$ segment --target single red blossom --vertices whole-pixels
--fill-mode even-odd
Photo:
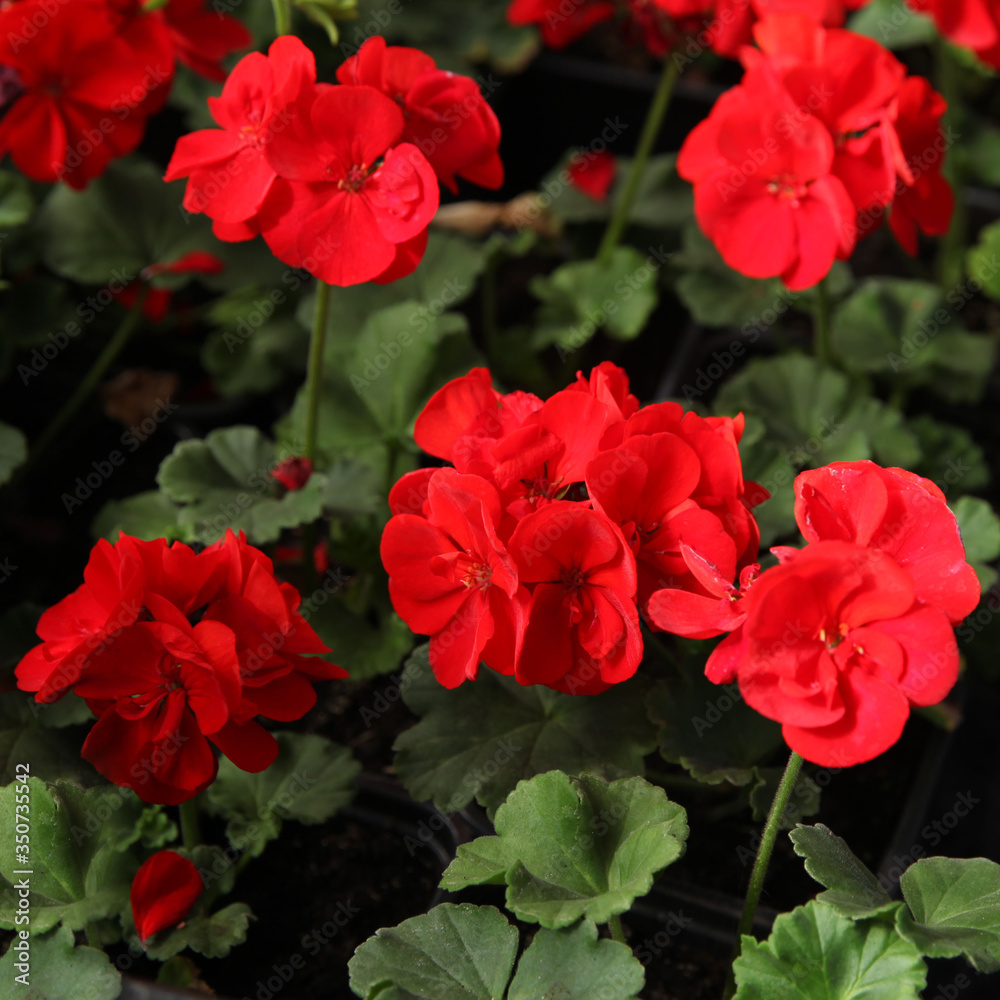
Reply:
[[[257,215],[277,182],[277,174],[264,153],[275,137],[291,128],[293,112],[288,109],[292,101],[304,92],[313,93],[315,86],[315,63],[312,53],[295,36],[281,36],[272,43],[267,54],[253,53],[241,59],[227,79],[220,98],[209,98],[209,110],[220,129],[203,129],[180,137],[165,173],[167,182],[188,177],[183,202],[184,208],[191,213],[203,213],[213,219],[216,236],[229,241],[250,239],[260,231]]]
[[[246,27],[237,19],[219,10],[216,4],[210,11],[205,0],[170,0],[164,6],[152,12],[152,16],[159,15],[163,20],[177,60],[195,72],[209,79],[221,81],[227,77],[223,62],[230,54],[246,48],[252,43],[252,36]],[[141,4],[141,0],[131,1]],[[122,0],[111,0],[117,3]]]
[[[948,105],[924,78],[911,76],[901,85],[893,110],[893,127],[898,138],[900,155],[897,161],[899,181],[889,220],[891,229],[902,247],[913,256],[918,253],[918,230],[930,236],[945,236],[949,231],[954,210],[954,196],[950,185],[942,173],[946,141],[940,122]]]
[[[421,514],[405,512],[413,507],[402,499],[412,483],[403,478],[390,494],[390,507],[397,512],[386,525],[381,542],[381,557],[389,577],[389,590],[394,609],[415,632],[430,635],[429,661],[438,681],[450,689],[476,677],[480,660],[499,673],[513,673],[524,635],[527,594],[519,582],[513,559],[496,534],[502,510],[496,490],[485,480],[442,468],[420,477],[420,492],[427,491]]]
[[[907,0],[912,9],[929,14],[933,18],[940,32],[955,44],[969,48],[983,61],[996,69],[1000,69],[1000,13],[994,0]]]
[[[522,583],[532,588],[527,625],[515,675],[520,684],[543,684],[569,694],[595,694],[633,676],[642,657],[643,645],[635,601],[636,585],[636,563],[618,528],[604,515],[581,504],[564,501],[550,503],[520,520],[508,543]]]
[[[306,94],[295,106],[295,128],[278,133],[265,150],[269,164],[283,179],[282,187],[268,203],[262,227],[264,237],[275,256],[293,266],[304,266],[326,283],[344,286],[375,279],[397,265],[400,252],[412,254],[412,241],[423,233],[437,210],[439,199],[437,177],[418,147],[401,141],[405,122],[399,106],[374,88],[360,85],[321,88],[316,95]]]
[[[416,145],[424,154],[440,181],[452,191],[457,191],[457,177],[488,188],[497,189],[503,184],[503,168],[498,152],[501,126],[473,79],[438,69],[432,57],[416,49],[387,45],[383,37],[373,36],[365,41],[356,54],[345,61],[338,70],[337,79],[341,84],[370,86],[394,100],[405,115],[402,141]]]
[[[110,294],[125,308],[131,309],[137,301],[140,290],[152,279],[164,274],[220,274],[225,268],[225,262],[213,254],[205,251],[192,251],[171,262],[150,265],[141,272],[138,279],[122,287],[109,287]],[[162,321],[169,311],[173,296],[170,288],[152,287],[147,289],[142,309],[144,316],[154,322]]]
[[[826,276],[836,259],[850,254],[856,238],[856,210],[843,184],[832,172],[835,153],[834,141],[824,123],[798,105],[770,73],[748,74],[743,84],[730,90],[716,105],[708,119],[695,128],[684,143],[678,161],[678,174],[695,184],[695,213],[701,229],[712,239],[727,264],[745,275],[758,278],[779,277],[793,291],[810,287]]]
[[[132,881],[130,899],[133,917],[140,942],[144,945],[149,938],[158,932],[179,924],[189,913],[203,890],[203,880],[195,865],[188,859],[174,851],[162,850],[149,857],[141,866]]]
[[[883,551],[910,574],[918,601],[942,611],[953,625],[960,622],[977,607],[981,591],[977,575],[967,561],[956,518],[948,506],[944,495],[933,482],[901,469],[885,469],[868,460],[850,463],[839,463],[800,474],[795,481],[795,517],[806,541],[841,540]]]
[[[605,150],[597,153],[581,153],[571,159],[567,169],[571,184],[596,202],[605,202],[617,172],[617,158],[611,153]]]
[[[952,628],[944,612],[917,601],[911,575],[885,552],[842,541],[819,541],[761,576],[747,597],[745,654],[738,668],[739,687],[748,705],[781,724],[787,744],[809,761],[825,766],[850,766],[877,757],[899,739],[912,706],[935,705],[947,695],[958,677],[959,656]]]
[[[43,0],[22,0],[0,8],[0,64],[4,75],[3,103],[0,107],[0,156],[9,152],[17,167],[32,180],[53,183],[61,180],[75,188],[82,188],[92,179],[102,174],[111,160],[133,151],[143,137],[150,96],[156,90],[164,98],[172,70],[154,78],[142,53],[133,53],[107,17],[86,3],[50,6]]]
[[[610,0],[584,0],[567,4],[564,0],[512,0],[507,9],[507,20],[516,26],[538,25],[544,44],[550,48],[561,49],[583,36],[595,25],[614,18],[616,11],[615,3]]]
[[[233,631],[218,622],[202,621],[193,627],[181,618],[181,625],[141,621],[90,658],[85,675],[75,684],[75,691],[98,717],[83,745],[82,756],[113,783],[133,789],[144,801],[176,805],[198,794],[214,780],[218,764],[208,739],[230,725],[231,716],[240,703],[240,674]],[[275,753],[265,753],[263,766],[244,769],[261,770],[273,761]]]
[[[289,491],[299,490],[307,484],[312,475],[314,468],[312,461],[306,457],[294,456],[282,460],[270,473],[271,477],[277,481]]]

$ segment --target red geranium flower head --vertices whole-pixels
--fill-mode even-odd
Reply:
[[[265,149],[270,166],[285,180],[262,221],[263,235],[274,254],[287,264],[306,267],[319,278],[333,285],[350,285],[374,279],[394,267],[401,248],[423,236],[439,205],[438,179],[418,147],[401,141],[405,117],[397,104],[372,87],[358,85],[319,88],[315,96],[308,94],[295,105],[295,126],[278,133]]]
[[[568,4],[563,0],[512,0],[507,9],[507,18],[514,26],[538,25],[544,44],[555,49],[563,48],[584,35],[597,24],[612,19],[616,11],[615,4],[609,0],[586,0]]]
[[[994,0],[907,0],[913,9],[931,14],[941,33],[956,44],[970,48],[982,60],[996,69],[1000,69],[1000,13]]]
[[[185,918],[201,894],[204,886],[202,878],[196,867],[191,861],[174,851],[164,850],[154,854],[142,864],[132,881],[130,899],[133,916],[140,942],[144,945],[153,934],[176,925]]]
[[[271,477],[280,483],[289,491],[299,490],[307,484],[314,470],[312,461],[306,457],[295,456],[283,459],[271,472]]]
[[[99,717],[85,743],[83,753],[109,780],[133,789],[146,801],[173,804],[190,799],[213,780],[217,766],[212,743],[244,770],[257,772],[271,764],[277,752],[276,740],[254,720],[257,715],[288,722],[299,717],[315,703],[314,681],[345,675],[344,671],[319,657],[329,651],[297,611],[301,600],[293,586],[275,581],[271,561],[230,531],[225,539],[197,554],[184,544],[140,540],[123,534],[114,546],[102,540],[94,548],[80,588],[44,613],[37,628],[43,642],[24,657],[16,670],[19,688],[36,692],[37,701],[54,701],[73,687]]]
[[[607,200],[608,194],[617,172],[617,158],[611,153],[605,150],[597,153],[581,153],[572,158],[567,168],[570,182],[579,190],[595,201],[602,202]]]
[[[836,540],[815,543],[764,574],[749,592],[745,652],[737,672],[745,702],[766,716],[782,723],[786,743],[808,760],[826,766],[848,766],[875,758],[898,740],[912,705],[933,705],[944,698],[957,680],[959,660],[954,634],[945,613],[917,601],[912,577],[887,553]]]
[[[499,156],[500,127],[495,115],[473,79],[438,69],[432,57],[416,49],[397,46],[388,47],[383,37],[375,36],[366,40],[357,53],[342,64],[336,76],[342,84],[371,86],[397,102],[404,114],[403,141],[414,144],[423,152],[441,182],[454,192],[459,177],[488,188],[498,189],[503,183],[503,168]]]

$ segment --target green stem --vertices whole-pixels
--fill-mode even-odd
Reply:
[[[814,348],[816,359],[821,365],[828,366],[832,364],[831,333],[831,305],[827,281],[825,277],[816,287],[816,302],[814,316]]]
[[[183,846],[190,852],[201,843],[201,839],[197,796],[179,804],[179,811]]]
[[[804,758],[793,751],[789,759],[769,811],[752,871],[734,949],[734,960],[740,955],[743,935],[751,933],[756,910],[762,891],[768,867],[784,813],[790,798]],[[734,973],[730,970],[722,1000],[731,1000],[736,990]]]
[[[955,204],[951,225],[940,246],[937,264],[939,281],[946,292],[961,283],[964,273],[964,263],[969,223],[967,202],[965,196],[965,178],[952,156],[948,161],[951,166],[950,177],[954,193]],[[957,136],[962,100],[961,69],[946,40],[940,36],[935,47],[936,74],[938,86],[949,107],[942,122],[946,135],[953,131]]]
[[[324,362],[324,351],[331,287],[323,281],[317,281],[315,309],[311,338],[307,374],[307,402],[304,453],[306,458],[315,463],[316,457],[320,403]]]
[[[306,395],[306,420],[304,449],[305,457],[315,464],[317,448],[320,404],[323,380],[325,341],[328,322],[331,285],[317,279],[315,308],[307,370]],[[303,565],[308,589],[315,589],[316,579],[314,556],[316,534],[314,525],[307,525],[303,531]]]
[[[608,924],[613,940],[625,944],[626,940],[620,917],[619,915],[613,915],[608,919]]]
[[[32,445],[29,463],[33,466],[98,385],[106,373],[121,353],[141,319],[143,306],[149,291],[149,286],[143,282],[133,305],[90,369],[78,384],[76,388]]]
[[[276,32],[277,36],[287,35],[291,33],[291,12],[288,0],[272,0]]]
[[[680,61],[666,58],[661,77],[641,133],[629,176],[598,250],[597,259],[600,264],[608,264],[623,234],[636,198],[644,171],[668,108],[675,85],[680,74]]]

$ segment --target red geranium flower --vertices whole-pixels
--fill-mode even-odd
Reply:
[[[882,550],[910,574],[918,601],[941,610],[954,625],[960,622],[977,607],[981,587],[974,569],[968,564],[957,521],[941,491],[930,481],[902,469],[885,469],[868,460],[850,463],[839,463],[800,474],[795,480],[795,517],[806,541],[841,540]]]
[[[544,44],[555,49],[561,49],[581,37],[597,24],[613,18],[616,12],[615,4],[609,0],[584,0],[567,4],[564,0],[512,0],[507,10],[507,18],[514,26],[538,25]]]
[[[99,717],[84,746],[84,756],[112,781],[134,789],[148,802],[178,803],[191,797],[212,781],[217,765],[210,741],[244,770],[261,771],[273,761],[278,744],[254,719],[258,716],[285,721],[298,718],[316,702],[313,681],[346,675],[343,670],[317,657],[329,651],[297,611],[301,599],[293,586],[276,582],[269,558],[232,534],[198,554],[181,542],[170,546],[162,539],[148,542],[122,535],[114,546],[102,540],[94,548],[80,588],[44,613],[37,628],[43,643],[28,653],[16,669],[19,688],[36,692],[38,702],[54,701],[73,686]]]
[[[415,632],[430,635],[430,662],[436,678],[450,689],[476,676],[480,660],[501,673],[512,674],[524,634],[527,593],[519,584],[515,564],[495,532],[502,512],[496,490],[480,477],[460,475],[451,469],[424,470],[403,477],[391,491],[389,501],[394,514],[384,530],[381,545],[382,561],[389,575],[389,588],[394,608]],[[427,499],[416,513],[410,495],[412,490]]]
[[[617,172],[617,161],[614,155],[606,150],[598,153],[585,153],[572,157],[567,169],[570,181],[575,187],[597,202],[605,202]]]
[[[617,528],[606,516],[583,505],[561,500],[542,507],[519,522],[507,546],[517,565],[521,581],[532,588],[523,648],[516,667],[516,679],[523,684],[542,684],[570,694],[595,694],[633,676],[642,657],[643,645],[635,601],[636,585],[636,561]]]
[[[296,127],[277,134],[265,150],[269,163],[285,181],[268,202],[262,221],[263,235],[275,256],[293,266],[303,266],[319,278],[333,285],[350,285],[378,278],[395,265],[399,251],[425,232],[439,205],[438,179],[418,147],[401,141],[405,117],[397,104],[372,87],[360,86],[330,86],[302,96],[295,107]]]
[[[503,168],[498,152],[501,131],[496,117],[473,79],[438,69],[432,57],[416,49],[396,46],[388,47],[382,37],[376,35],[366,40],[357,53],[342,64],[336,76],[342,84],[371,86],[397,102],[403,112],[405,121],[402,140],[415,145],[423,152],[441,182],[453,191],[457,191],[457,176],[488,188],[498,189],[503,183]]]
[[[140,942],[144,945],[148,938],[159,931],[176,925],[186,917],[203,890],[203,880],[195,865],[188,859],[173,851],[163,850],[154,854],[143,863],[133,879],[130,894],[132,912]]]
[[[683,145],[678,161],[678,174],[695,184],[695,211],[700,227],[713,240],[726,263],[747,276],[763,278],[780,276],[791,290],[807,289],[825,277],[836,258],[848,256],[854,244],[856,210],[842,182],[832,172],[836,146],[825,124],[795,102],[770,74],[755,73],[722,97],[708,118],[693,130]]]
[[[104,172],[109,162],[136,149],[145,129],[148,97],[172,77],[172,66],[161,75],[152,74],[143,54],[133,52],[105,15],[84,3],[50,6],[42,0],[22,0],[0,9],[0,64],[5,70],[4,102],[0,109],[0,156],[9,152],[18,168],[33,180],[52,183],[62,180],[77,189]]]
[[[765,573],[749,592],[745,652],[738,671],[740,687],[747,704],[781,724],[787,744],[809,761],[826,766],[848,766],[872,759],[898,741],[912,705],[929,706],[945,698],[957,679],[959,660],[954,634],[944,612],[918,602],[910,574],[885,552],[839,541],[820,541]]]
[[[954,208],[954,196],[950,185],[942,174],[945,147],[945,138],[940,124],[947,107],[943,98],[922,77],[910,77],[901,85],[894,109],[893,125],[901,148],[897,163],[899,181],[890,216],[890,228],[905,251],[915,256],[918,251],[918,229],[929,236],[945,236],[949,231]]]
[[[259,230],[255,217],[277,181],[277,174],[265,156],[265,149],[275,136],[291,127],[292,115],[287,106],[305,90],[314,91],[315,65],[312,53],[294,36],[281,36],[272,43],[267,56],[254,52],[242,59],[229,76],[219,98],[209,98],[209,110],[221,129],[205,129],[180,137],[164,176],[167,181],[189,177],[182,205],[189,212],[206,214],[215,221],[213,228],[217,237],[231,241],[252,238]]]
[[[941,33],[956,44],[972,49],[981,60],[1000,70],[1000,13],[994,0],[908,0],[910,6],[933,17]]]

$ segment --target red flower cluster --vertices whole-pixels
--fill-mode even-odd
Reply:
[[[907,0],[911,7],[932,16],[942,34],[956,44],[970,48],[985,63],[1000,70],[1000,9],[994,0]]]
[[[154,854],[143,863],[132,881],[130,899],[133,917],[140,942],[144,945],[153,934],[176,925],[186,917],[203,891],[204,883],[199,871],[191,861],[174,851],[162,850]]]
[[[745,592],[737,606],[734,590],[714,606],[687,601],[687,620],[669,622],[679,634],[703,637],[735,630],[719,647],[725,649],[708,672],[711,680],[723,684],[737,679],[746,702],[764,715],[782,723],[786,743],[809,760],[825,766],[847,766],[873,759],[899,740],[911,705],[928,706],[943,700],[958,678],[959,656],[952,628],[977,606],[981,590],[974,570],[968,565],[956,521],[938,487],[911,473],[864,462],[836,464],[800,475],[795,482],[797,523],[809,545],[803,550],[774,549],[781,563],[755,580],[743,579]]]
[[[678,161],[678,173],[694,184],[697,221],[731,267],[754,278],[780,277],[791,290],[808,288],[826,276],[836,258],[847,259],[859,238],[892,207],[891,226],[905,248],[915,251],[917,227],[931,236],[946,233],[953,208],[951,191],[941,174],[945,146],[939,123],[946,105],[922,78],[906,79],[904,66],[874,40],[839,29],[826,29],[807,16],[795,13],[768,16],[753,31],[760,48],[742,50],[746,73],[741,84],[723,94],[710,115],[688,135]]]
[[[499,123],[472,80],[437,69],[431,57],[411,48],[387,47],[381,37],[370,38],[338,71],[339,86],[317,83],[313,54],[294,36],[279,37],[266,54],[254,53],[241,60],[228,78],[221,97],[208,102],[219,129],[204,129],[179,139],[165,179],[189,178],[183,204],[188,211],[208,214],[219,239],[238,242],[261,234],[276,257],[333,285],[391,281],[410,273],[424,256],[428,226],[439,204],[438,180],[455,190],[457,176],[491,187],[499,187],[504,175],[497,151],[500,137]]]
[[[165,102],[178,60],[210,78],[222,79],[221,59],[251,42],[249,32],[234,18],[205,9],[205,0],[171,0],[151,12],[138,0],[80,0],[70,3],[52,3],[47,0],[17,0],[0,6],[0,157],[9,151],[19,169],[33,180],[49,182],[63,181],[78,189],[103,172],[111,160],[133,151],[142,139],[147,118]]]
[[[83,585],[43,614],[37,628],[43,642],[28,653],[16,669],[19,689],[36,692],[37,702],[53,702],[72,688],[99,717],[84,744],[83,754],[108,780],[133,789],[145,801],[172,805],[190,799],[214,780],[217,764],[212,743],[242,769],[256,773],[271,765],[277,753],[277,742],[256,720],[256,716],[283,721],[298,719],[315,704],[314,681],[345,676],[346,672],[316,656],[330,651],[297,611],[301,598],[293,586],[276,581],[268,557],[229,531],[225,539],[197,554],[184,544],[141,540],[122,534],[117,543],[97,542],[85,571]]]
[[[568,693],[597,693],[635,673],[643,652],[638,615],[664,586],[703,594],[697,561],[712,562],[731,577],[755,560],[760,536],[751,513],[738,450],[743,418],[703,418],[669,402],[640,408],[623,371],[608,362],[545,401],[525,392],[498,393],[486,369],[477,369],[439,389],[416,420],[415,439],[424,450],[455,467],[424,469],[405,475],[389,494],[392,516],[383,535],[381,550],[395,609],[413,630],[430,636],[430,662],[439,681],[449,688],[475,677],[480,662],[525,684],[541,683]]]
[[[752,41],[752,26],[758,19],[774,13],[799,12],[828,27],[843,26],[847,12],[865,6],[871,0],[616,0],[513,0],[508,8],[508,19],[515,25],[537,24],[545,44],[558,50],[575,41],[597,24],[619,17],[623,19],[632,33],[639,36],[653,55],[662,56],[680,44],[685,36],[693,36],[699,50],[707,45],[720,55],[737,58],[741,48]]]

